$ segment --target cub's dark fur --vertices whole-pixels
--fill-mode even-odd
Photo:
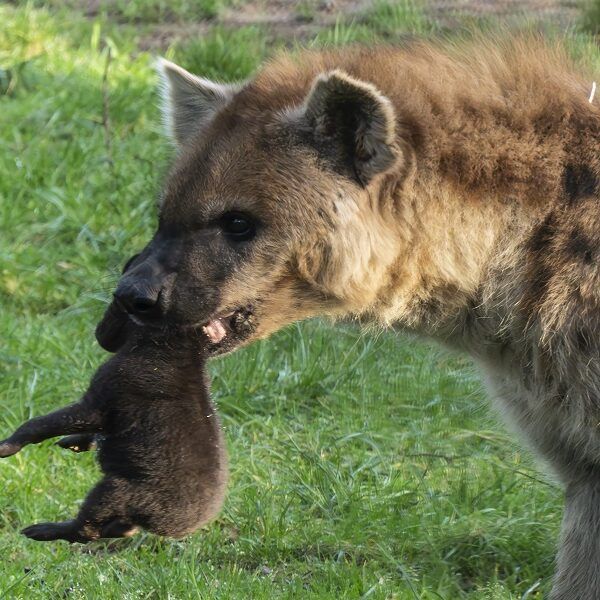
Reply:
[[[0,457],[10,456],[26,445],[60,435],[69,435],[60,442],[60,446],[86,450],[97,435],[100,464],[105,476],[89,494],[75,519],[57,523],[41,523],[26,528],[23,533],[31,538],[44,541],[62,539],[72,542],[84,542],[105,537],[120,537],[133,534],[138,526],[163,536],[180,537],[193,531],[216,515],[222,505],[228,474],[226,452],[218,418],[209,397],[208,382],[204,367],[205,339],[201,333],[172,331],[168,334],[128,325],[125,345],[96,372],[88,390],[79,402],[44,416],[29,420],[0,445]],[[110,310],[98,329],[98,335],[107,343],[114,335],[122,336],[123,313]]]

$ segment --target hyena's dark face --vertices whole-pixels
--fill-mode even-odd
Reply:
[[[299,150],[293,160],[289,152],[271,156],[256,130],[252,135],[222,131],[218,142],[208,147],[202,146],[181,155],[167,183],[160,206],[158,228],[153,238],[122,276],[115,293],[116,303],[126,310],[136,322],[158,327],[185,326],[203,327],[212,344],[213,353],[227,351],[248,339],[266,335],[284,324],[323,311],[325,296],[301,274],[297,265],[297,239],[310,247],[318,239],[327,237],[334,227],[310,209],[311,182],[319,176],[317,167]]]
[[[336,71],[320,77],[284,109],[259,86],[224,86],[201,80],[167,62],[162,65],[171,132],[181,151],[167,182],[159,212],[159,225],[155,236],[123,276],[115,293],[116,301],[136,321],[155,326],[183,325],[203,326],[215,353],[229,350],[245,340],[265,336],[288,323],[317,314],[349,312],[369,301],[393,255],[392,234],[373,209],[369,193],[381,178],[375,177],[401,161],[394,139],[392,107],[374,88]]]

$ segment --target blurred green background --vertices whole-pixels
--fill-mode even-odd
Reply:
[[[219,520],[184,541],[163,540],[146,534],[127,540],[78,546],[37,544],[19,536],[19,528],[36,521],[69,518],[99,474],[92,455],[72,455],[45,443],[0,463],[0,598],[407,598],[541,598],[548,585],[562,504],[560,490],[542,476],[487,409],[484,392],[467,358],[448,356],[406,337],[316,321],[290,327],[270,339],[211,363],[214,395],[226,430],[232,469],[229,497]],[[600,65],[596,36],[600,19],[600,2],[414,2],[190,0],[38,0],[0,4],[0,430],[7,434],[23,420],[75,400],[104,356],[93,340],[93,328],[109,298],[123,260],[146,243],[156,223],[155,201],[172,152],[161,133],[151,56],[162,53],[200,75],[226,80],[245,78],[277,48],[397,40],[408,35],[455,37],[500,26],[537,28],[554,37],[566,36],[579,59]]]

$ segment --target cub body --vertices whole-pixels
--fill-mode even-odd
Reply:
[[[87,449],[97,440],[99,461],[104,477],[88,495],[75,519],[58,523],[42,523],[31,526],[22,531],[29,537],[43,541],[62,539],[72,542],[85,542],[104,537],[120,537],[130,535],[139,527],[162,536],[182,537],[215,517],[222,505],[227,479],[227,458],[218,417],[210,400],[207,378],[204,367],[204,335],[191,332],[158,333],[129,325],[126,340],[117,353],[98,369],[87,391],[79,402],[45,416],[29,420],[0,445],[0,457],[11,456],[25,445],[60,435],[68,435],[58,444],[78,451]],[[117,315],[109,313],[99,331],[122,328]]]

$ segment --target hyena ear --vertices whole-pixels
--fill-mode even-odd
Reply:
[[[339,166],[347,171],[365,186],[375,175],[385,172],[395,165],[401,156],[396,140],[396,121],[395,112],[390,100],[369,83],[355,79],[343,71],[335,70],[318,76],[315,81],[305,103],[305,116],[309,126],[313,130],[315,142],[330,155],[333,149]]]
[[[161,80],[162,104],[163,117],[167,127],[168,134],[176,145],[180,147],[185,144],[192,134],[196,132],[209,122],[216,112],[228,104],[235,94],[243,87],[238,84],[221,84],[194,75],[175,64],[160,57],[155,64]]]

